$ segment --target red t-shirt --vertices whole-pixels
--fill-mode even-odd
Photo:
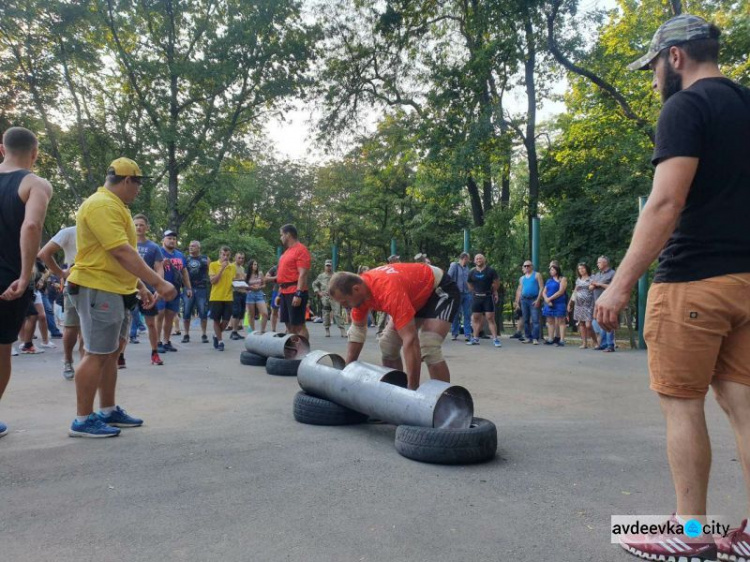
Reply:
[[[297,284],[299,277],[298,267],[304,268],[309,270],[311,266],[311,256],[307,248],[302,243],[297,243],[283,253],[279,260],[277,274],[277,282],[280,286],[280,291],[283,294],[289,294],[297,291]],[[280,285],[284,283],[295,283],[285,288]],[[307,286],[303,286],[302,291],[307,290]]]
[[[379,267],[368,271],[360,275],[373,296],[359,307],[352,309],[352,317],[353,321],[361,322],[366,320],[369,309],[385,312],[390,315],[397,330],[402,329],[415,317],[416,312],[422,308],[427,302],[434,290],[435,276],[430,266],[420,263],[397,263]]]

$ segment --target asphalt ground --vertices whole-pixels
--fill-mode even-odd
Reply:
[[[99,440],[71,439],[66,434],[75,412],[74,384],[61,378],[61,349],[13,359],[13,377],[0,407],[0,418],[10,426],[10,434],[0,440],[0,562],[131,561],[533,561],[634,560],[609,540],[611,514],[661,514],[673,511],[673,494],[664,447],[664,427],[656,396],[649,390],[645,352],[626,351],[609,354],[570,347],[530,346],[503,337],[503,349],[494,349],[486,339],[478,348],[447,340],[445,350],[455,383],[467,387],[474,397],[475,415],[492,420],[498,427],[499,450],[493,462],[471,466],[424,465],[401,457],[393,446],[395,427],[382,424],[324,428],[294,422],[291,401],[299,389],[295,378],[268,376],[263,369],[239,364],[243,341],[228,341],[225,353],[214,351],[209,343],[174,344],[180,351],[166,354],[164,367],[150,366],[146,337],[141,344],[127,347],[127,369],[120,371],[118,403],[147,422],[141,429],[125,429],[119,438]],[[710,396],[707,405],[714,458],[708,510],[740,522],[745,503],[741,473],[729,424]],[[323,338],[323,326],[310,324],[313,348],[342,353],[346,342],[339,337]],[[378,354],[372,329],[362,359],[376,363]]]

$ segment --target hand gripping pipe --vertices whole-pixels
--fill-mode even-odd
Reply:
[[[290,359],[300,359],[306,355],[310,350],[310,345],[306,338],[295,334],[282,334],[270,332],[263,334],[257,331],[247,335],[245,339],[245,346],[247,351],[267,357],[274,357]]]
[[[344,360],[338,355],[321,351],[312,351],[301,361],[298,371],[298,381],[303,390],[383,421],[398,425],[410,425],[439,428],[468,428],[473,418],[473,399],[466,388],[435,380],[426,381],[415,391],[406,389],[407,375],[401,371],[357,361],[345,366]],[[329,361],[333,366],[326,365]]]

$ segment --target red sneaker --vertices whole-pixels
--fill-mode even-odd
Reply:
[[[743,520],[739,528],[730,531],[726,537],[715,537],[718,553],[717,555],[719,560],[731,562],[750,562],[750,535],[745,531],[747,520]]]
[[[158,353],[159,352],[152,352],[151,357],[151,364],[154,365],[163,365],[163,361],[161,359]]]
[[[120,354],[117,361],[118,369],[125,369],[126,367],[126,360],[125,362],[124,354]]]
[[[693,539],[684,534],[674,534],[666,533],[655,535],[631,535],[623,537],[620,541],[620,545],[630,553],[640,558],[662,562],[715,562],[717,558],[717,548],[712,539],[707,543],[705,538]],[[666,524],[675,525],[679,524],[674,517],[670,517]]]

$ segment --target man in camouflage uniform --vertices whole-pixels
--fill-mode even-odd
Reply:
[[[333,274],[331,260],[326,260],[324,271],[315,280],[311,286],[320,299],[322,307],[322,314],[326,333],[326,337],[330,337],[331,316],[333,312],[333,321],[339,328],[341,333],[341,337],[346,337],[346,333],[341,323],[341,305],[330,298],[328,291],[328,284]]]

